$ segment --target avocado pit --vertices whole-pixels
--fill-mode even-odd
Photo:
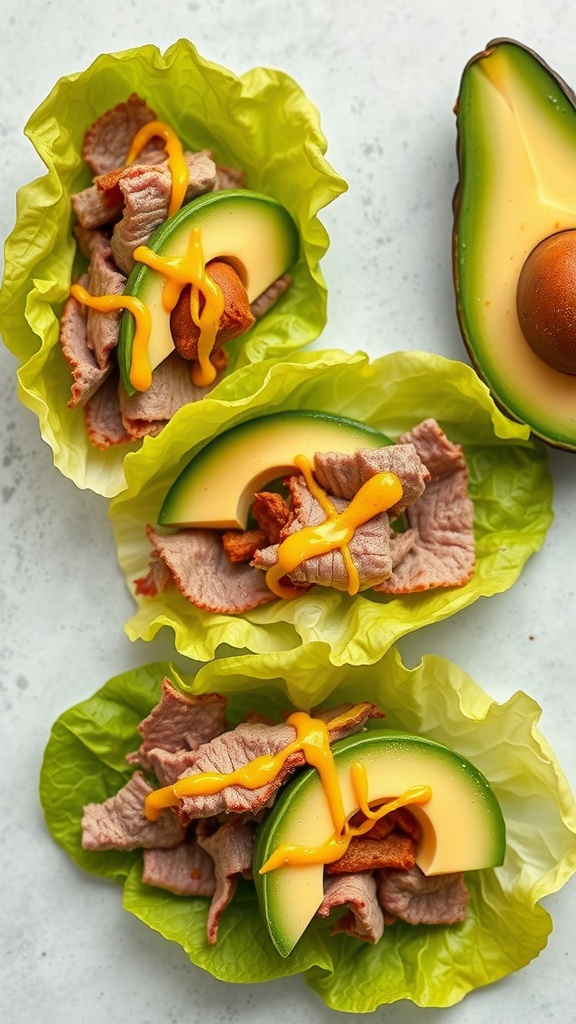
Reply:
[[[535,354],[553,368],[567,374],[576,374],[576,230],[571,229],[556,233],[541,241],[532,251],[522,267],[517,288],[517,313],[522,333]]]

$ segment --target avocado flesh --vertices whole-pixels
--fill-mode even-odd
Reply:
[[[486,868],[503,864],[506,843],[505,826],[499,803],[484,776],[466,759],[449,748],[426,738],[380,729],[349,737],[332,745],[346,816],[350,817],[359,809],[350,782],[350,764],[361,761],[368,771],[368,801],[393,799],[414,785],[429,785],[433,791],[430,801],[422,806],[411,805],[410,809],[420,822],[423,833],[415,861],[427,875]],[[303,771],[287,784],[258,831],[253,862],[253,873],[261,910],[275,945],[282,956],[288,955],[314,916],[323,898],[323,864],[289,865],[259,875],[259,869],[280,845],[286,843],[315,847],[326,841],[334,831],[326,797],[316,769],[310,768]]]
[[[534,53],[512,40],[496,40],[469,62],[463,74],[457,107],[458,147],[460,178],[454,202],[454,275],[460,327],[472,361],[501,406],[516,420],[527,423],[535,434],[552,445],[576,450],[576,378],[548,366],[532,351],[521,330],[516,309],[517,283],[525,260],[538,243],[558,231],[576,227],[576,109],[567,87]]]
[[[191,460],[172,485],[161,508],[158,524],[168,526],[231,529],[245,529],[254,496],[267,483],[294,470],[294,458],[303,453],[312,463],[315,452],[336,451],[349,454],[360,448],[378,448],[392,443],[389,438],[376,429],[346,418],[302,410],[274,413],[237,425],[214,439]]]
[[[204,262],[218,258],[231,264],[238,274],[245,288],[250,304],[299,259],[299,235],[292,218],[282,205],[270,197],[246,190],[228,190],[203,195],[187,204],[152,233],[147,245],[157,254],[163,256],[180,256],[186,253],[192,228],[200,228]],[[165,277],[140,262],[135,268],[126,282],[125,293],[141,299],[150,312],[152,324],[148,345],[148,355],[152,371],[175,349],[170,329],[170,313],[164,309],[162,299]],[[128,395],[136,392],[129,379],[135,326],[132,315],[126,312],[122,315],[118,345],[118,360],[123,383]]]

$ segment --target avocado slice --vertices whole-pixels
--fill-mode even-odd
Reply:
[[[448,747],[429,739],[404,733],[379,729],[348,737],[332,746],[345,813],[349,819],[359,808],[350,781],[351,764],[360,762],[367,771],[369,802],[395,798],[413,786],[430,785],[433,794],[426,804],[409,806],[423,829],[416,860],[423,872],[430,875],[493,867],[503,863],[506,844],[505,824],[500,806],[485,777],[472,763]],[[258,830],[253,861],[253,874],[261,910],[275,945],[282,956],[288,955],[314,916],[323,899],[323,864],[287,865],[260,874],[259,869],[282,843],[315,847],[325,842],[334,832],[327,798],[316,768],[303,771],[287,784]]]
[[[231,264],[238,274],[247,292],[248,302],[252,302],[297,261],[299,253],[299,235],[295,224],[287,210],[273,198],[252,191],[239,189],[204,194],[186,205],[154,231],[147,244],[155,253],[164,257],[184,255],[187,250],[191,229],[200,228],[204,263],[217,258]],[[162,296],[165,279],[163,275],[141,263],[136,266],[126,282],[125,293],[143,301],[151,315],[152,324],[148,346],[148,353],[152,370],[175,349],[170,329],[170,313],[163,308]],[[135,329],[134,318],[129,312],[124,312],[121,319],[118,346],[118,359],[122,381],[128,394],[135,394],[135,389],[129,380]]]
[[[295,469],[294,458],[302,453],[312,461],[315,453],[331,451],[351,453],[360,448],[378,448],[393,443],[388,437],[376,429],[351,419],[312,411],[297,410],[269,414],[237,425],[214,439],[189,462],[172,485],[161,508],[158,523],[165,526],[245,529],[254,496],[266,484]]]
[[[467,64],[462,77],[457,104],[459,182],[454,199],[453,265],[459,326],[472,361],[499,404],[515,419],[528,424],[535,435],[555,446],[576,451],[576,377],[552,367],[534,352],[523,333],[516,308],[518,282],[526,260],[539,243],[560,231],[576,228],[576,111],[574,95],[560,78],[535,53],[513,40],[497,38]]]

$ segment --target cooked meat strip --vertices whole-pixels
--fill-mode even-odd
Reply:
[[[177,846],[167,849],[151,849],[143,851],[143,862],[142,883],[164,889],[178,895],[212,897],[215,891],[216,885],[213,859],[201,846],[195,838],[188,838]]]
[[[221,538],[223,547],[227,556],[232,563],[241,562],[250,562],[258,549],[268,543],[268,539],[263,530],[257,529],[253,529],[242,532],[235,530],[228,530],[223,533]]]
[[[246,187],[245,175],[243,170],[231,167],[217,165],[216,169],[217,179],[217,190],[241,189]]]
[[[427,419],[402,438],[403,443],[412,443],[430,471],[431,478],[423,495],[406,509],[406,518],[415,535],[414,543],[388,579],[376,586],[376,590],[392,594],[411,593],[437,587],[462,586],[472,577],[475,564],[474,532],[473,525],[474,514],[473,505],[467,493],[468,473],[461,446],[450,442],[435,420]]]
[[[273,600],[274,596],[267,586],[262,574],[254,572],[250,566],[243,563],[231,563],[224,552],[218,532],[208,530],[182,530],[172,535],[161,535],[148,526],[147,534],[153,549],[153,558],[161,558],[169,569],[175,584],[185,597],[198,607],[214,612],[241,613]],[[152,594],[157,572],[154,564],[148,575],[135,581],[137,592]]]
[[[217,940],[218,930],[221,916],[235,894],[239,877],[251,877],[255,830],[255,826],[240,819],[231,819],[212,832],[203,828],[200,822],[197,827],[196,833],[198,845],[213,858],[216,886],[208,914],[207,927],[207,940],[213,945]]]
[[[120,414],[118,399],[118,390],[119,384],[117,371],[113,371],[105,380],[85,404],[84,411],[86,430],[91,443],[96,447],[103,450],[113,445],[128,443],[131,439],[124,427]]]
[[[265,533],[268,545],[278,543],[282,535],[289,527],[294,518],[294,514],[281,494],[274,492],[258,492],[255,497],[252,509],[252,513],[260,529]]]
[[[409,869],[415,864],[416,842],[400,830],[392,830],[385,836],[381,838],[374,836],[371,831],[364,835],[352,838],[347,850],[339,860],[326,865],[326,874],[332,874],[353,873],[371,871],[377,868],[396,868]]]
[[[156,114],[138,94],[131,94],[126,101],[119,104],[104,113],[93,123],[85,134],[82,151],[82,157],[94,174],[103,174],[125,163],[133,139],[138,130],[145,124],[156,119]]]
[[[141,772],[137,770],[128,782],[113,796],[101,804],[92,803],[85,806],[82,819],[82,847],[87,850],[106,850],[111,849],[128,851],[140,848],[165,848],[175,846],[183,841],[185,832],[176,814],[169,810],[162,811],[157,821],[149,821],[144,815],[144,802],[147,795],[153,791]]]
[[[327,917],[334,908],[347,907],[349,912],[336,921],[332,929],[332,934],[343,932],[352,936],[374,944],[382,937],[384,926],[384,918],[377,897],[375,880],[369,871],[361,873],[329,876],[324,879],[324,899],[317,912],[320,917]]]
[[[146,244],[152,232],[167,219],[172,187],[172,177],[168,164],[152,165],[133,164],[118,178],[118,185],[122,193],[124,202],[122,217],[114,227],[111,244],[116,263],[124,273],[129,274],[136,264],[132,253],[137,246]],[[192,198],[213,190],[216,182],[216,170],[214,162],[206,151],[195,153],[186,153],[185,158],[188,166],[189,180],[184,202],[189,202]]]
[[[175,751],[166,751],[159,747],[154,747],[147,753],[147,760],[150,768],[161,786],[173,785],[178,779],[187,770],[193,767],[196,759],[194,750],[187,747],[183,747]]]
[[[379,903],[386,911],[411,924],[451,924],[465,920],[469,901],[469,892],[465,884],[461,873],[456,873],[427,876],[416,865],[407,871],[383,869],[376,872],[376,876]]]
[[[91,257],[88,269],[87,291],[96,296],[123,294],[126,283],[126,277],[119,272],[114,262],[109,242],[102,234],[94,235],[91,251]],[[88,308],[87,319],[87,341],[90,348],[94,350],[99,367],[105,369],[110,365],[112,353],[117,345],[121,311],[101,312]]]
[[[190,364],[179,356],[176,352],[173,352],[156,367],[152,375],[152,384],[148,390],[128,396],[122,386],[120,393],[120,412],[127,434],[135,439],[150,435],[156,435],[178,410],[187,404],[200,400],[214,388],[216,382],[209,386],[200,388],[193,384],[190,374]],[[222,364],[219,351],[212,354],[212,360],[219,370]]]
[[[357,528],[348,546],[351,557],[360,577],[360,589],[364,590],[381,582],[390,575],[393,566],[390,545],[389,519],[386,513],[381,513]],[[308,558],[288,575],[295,584],[317,584],[344,591],[349,587],[349,576],[340,548],[322,555]],[[295,516],[286,533],[294,533],[309,525],[316,525],[325,521],[325,512],[306,486],[304,478],[298,475],[290,477],[288,481]],[[257,568],[268,569],[277,562],[277,545],[257,551],[251,564]],[[348,504],[347,500],[332,498],[335,507],[340,513]]]
[[[160,699],[151,712],[138,726],[138,731],[143,741],[137,751],[127,757],[128,761],[149,770],[151,766],[147,756],[155,746],[172,753],[184,747],[194,751],[226,730],[226,710],[227,702],[226,697],[216,694],[187,695],[176,689],[168,678],[163,678]]]
[[[95,355],[87,344],[87,309],[70,295],[65,304],[61,320],[60,333],[60,341],[64,356],[71,368],[73,379],[69,404],[70,408],[81,407],[91,398],[109,375],[110,366],[103,370],[98,366]],[[87,275],[80,282],[87,285]]]
[[[204,771],[229,772],[248,763],[259,756],[277,754],[295,739],[296,731],[292,725],[282,724],[271,727],[263,723],[251,721],[242,723],[231,731],[224,733],[199,749],[194,766],[185,772],[182,778]],[[227,813],[253,813],[265,807],[288,776],[305,762],[303,752],[297,751],[289,755],[274,780],[253,790],[230,785],[215,794],[182,797],[179,802],[179,813],[185,824],[196,818]],[[369,717],[382,717],[375,705],[363,704],[358,708],[354,718],[330,732],[331,742],[358,731]],[[342,707],[319,713],[318,717],[328,722],[342,712]]]
[[[248,330],[254,322],[244,286],[234,268],[223,261],[213,260],[207,264],[206,271],[210,278],[221,290],[224,302],[224,308],[219,320],[215,341],[216,348],[220,346]],[[170,318],[170,327],[176,350],[185,359],[194,360],[198,359],[198,342],[200,335],[200,329],[193,321],[190,308],[191,287],[187,286],[182,291]],[[201,294],[199,304],[199,312],[202,313],[205,305],[204,298]]]
[[[419,456],[414,445],[407,442],[375,449],[360,449],[349,455],[335,452],[317,453],[314,458],[314,475],[322,487],[331,495],[350,500],[367,480],[381,472],[392,472],[402,480],[403,493],[401,501],[389,510],[388,514],[391,519],[397,517],[423,493],[430,478],[430,473]]]
[[[81,228],[86,229],[94,229],[114,223],[118,220],[122,213],[123,199],[119,189],[104,191],[96,185],[92,185],[70,196],[73,211]]]
[[[252,302],[250,308],[254,318],[258,319],[267,313],[290,286],[292,282],[292,277],[287,274],[283,274]]]

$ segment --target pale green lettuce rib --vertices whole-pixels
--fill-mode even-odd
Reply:
[[[70,196],[90,184],[90,174],[80,157],[84,133],[96,117],[135,91],[145,98],[161,119],[171,124],[189,149],[211,149],[218,163],[245,169],[248,187],[276,198],[288,208],[301,232],[302,250],[291,288],[263,320],[229,347],[229,369],[266,357],[277,358],[317,338],[326,322],[326,287],[319,265],[330,241],[316,214],[348,187],[324,158],[327,146],[317,110],[292,78],[280,71],[258,67],[239,77],[200,56],[190,41],[181,38],[163,54],[152,45],[98,57],[86,71],[62,78],[28,121],[25,131],[47,168],[47,173],[18,191],[16,226],[6,242],[4,279],[0,299],[0,328],[5,343],[19,361],[18,384],[20,399],[38,416],[41,434],[53,450],[55,465],[81,488],[89,488],[108,497],[123,489],[123,456],[138,445],[113,447],[102,453],[88,443],[81,410],[69,410],[71,375],[59,347],[59,318],[76,272]]]
[[[386,1003],[406,998],[424,1006],[451,1006],[472,989],[497,980],[529,963],[545,947],[553,922],[538,901],[567,883],[576,870],[576,805],[560,765],[537,727],[541,708],[521,690],[503,704],[497,704],[458,667],[432,654],[410,670],[392,649],[374,666],[333,668],[325,645],[315,644],[285,654],[283,671],[276,657],[255,655],[217,660],[201,667],[195,677],[181,677],[169,663],[151,665],[116,676],[92,697],[61,715],[52,730],[41,771],[40,796],[48,826],[54,837],[81,867],[124,885],[124,906],[148,925],[182,946],[192,962],[220,979],[235,982],[257,982],[301,972],[330,1007],[347,1012],[369,1012]],[[136,726],[158,699],[164,674],[189,693],[218,692],[227,693],[233,723],[255,708],[276,717],[294,703],[294,678],[316,677],[327,704],[370,699],[386,712],[385,726],[425,735],[456,748],[487,776],[503,809],[507,830],[507,851],[504,867],[467,874],[472,903],[466,923],[448,927],[409,926],[400,922],[385,929],[383,938],[375,947],[346,936],[329,937],[330,923],[315,921],[287,959],[280,958],[268,938],[251,884],[243,881],[231,906],[224,913],[216,946],[209,946],[205,937],[208,899],[179,897],[143,885],[140,880],[140,853],[84,852],[80,844],[80,821],[84,803],[106,800],[132,773],[123,758],[140,744]]]
[[[258,652],[281,652],[309,642],[328,643],[333,664],[373,662],[400,637],[417,628],[446,618],[479,598],[506,590],[515,582],[529,556],[541,546],[552,518],[552,487],[544,447],[528,438],[528,428],[508,420],[496,407],[485,386],[467,365],[435,355],[415,352],[394,353],[371,362],[362,352],[352,355],[331,351],[296,354],[285,364],[266,362],[245,367],[220,386],[218,402],[207,397],[200,407],[190,405],[178,413],[157,439],[126,459],[127,489],[111,502],[110,513],[120,562],[138,609],[125,628],[131,639],[151,640],[162,626],[172,627],[179,652],[196,660],[209,660],[222,645]],[[436,417],[452,441],[463,443],[470,474],[469,492],[474,504],[477,563],[473,578],[465,586],[396,597],[366,593],[353,597],[318,586],[294,601],[279,600],[242,615],[211,614],[195,607],[172,587],[152,598],[135,595],[133,581],[147,573],[151,549],[145,533],[146,524],[155,524],[164,497],[174,479],[196,450],[228,427],[267,412],[293,408],[319,410],[359,419],[395,437],[429,415]]]

